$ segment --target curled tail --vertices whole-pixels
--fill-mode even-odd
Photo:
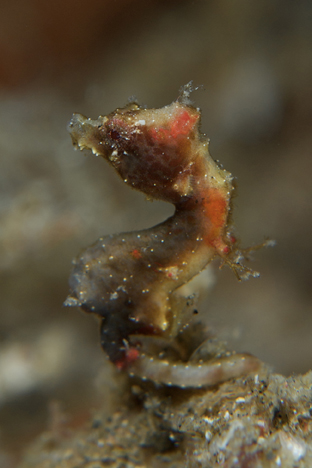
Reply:
[[[183,388],[200,388],[206,386],[212,386],[233,378],[236,378],[256,371],[260,368],[261,362],[255,357],[248,354],[235,354],[204,362],[194,363],[188,363],[180,362],[174,363],[142,354],[137,359],[130,364],[127,368],[129,375],[139,377],[144,380],[150,380],[157,384],[164,384],[168,386],[177,386]]]

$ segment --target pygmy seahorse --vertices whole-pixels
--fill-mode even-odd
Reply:
[[[110,360],[120,369],[126,370],[129,374],[160,383],[185,387],[197,387],[214,384],[256,370],[260,362],[249,354],[236,354],[212,360],[195,362],[191,359],[183,362],[180,358],[170,359],[144,352],[141,337],[156,342],[159,337],[174,347],[175,338],[185,324],[185,311],[177,290],[201,271],[217,256],[234,270],[239,278],[257,274],[242,264],[243,254],[239,251],[229,224],[233,187],[231,174],[219,166],[211,157],[208,150],[208,140],[199,132],[200,110],[189,104],[190,85],[186,85],[178,100],[170,105],[159,109],[146,109],[133,102],[95,121],[74,113],[68,127],[74,146],[82,150],[86,148],[108,160],[126,184],[144,193],[150,198],[162,200],[175,204],[175,214],[159,225],[145,230],[103,237],[88,248],[74,261],[74,266],[70,279],[70,295],[66,301],[66,305],[81,307],[84,311],[96,314],[101,318],[101,343]]]

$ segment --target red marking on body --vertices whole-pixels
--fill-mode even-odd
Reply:
[[[151,137],[156,141],[159,142],[172,144],[172,142],[176,143],[177,137],[182,136],[186,136],[190,134],[198,120],[200,116],[196,115],[191,115],[187,110],[183,110],[178,113],[170,122],[169,120],[168,126],[164,127],[155,128],[151,128],[149,132]]]
[[[232,245],[233,244],[234,245],[237,241],[237,239],[234,235],[230,235],[229,238],[229,239]]]
[[[217,253],[222,257],[227,255],[231,252],[231,248],[225,243],[222,237],[222,236],[217,237],[217,238],[209,240],[209,244],[213,246]]]
[[[124,358],[120,360],[115,362],[115,364],[118,370],[122,370],[126,369],[129,365],[138,359],[139,355],[139,351],[137,348],[131,347],[130,348],[126,350]]]
[[[141,252],[137,249],[134,249],[132,252],[132,256],[136,259],[140,259],[142,256]]]
[[[198,115],[190,115],[190,113],[186,110],[184,110],[173,122],[171,128],[171,136],[172,138],[176,138],[180,135],[188,135],[193,128],[198,119]]]
[[[203,201],[204,215],[204,223],[207,223],[207,232],[205,238],[204,236],[206,242],[214,246],[219,241],[222,231],[226,224],[228,212],[228,205],[227,201],[220,191],[216,189],[209,189]],[[222,250],[227,246],[222,241],[223,245]]]
[[[166,142],[166,141],[169,137],[169,130],[162,127],[160,128],[156,128],[158,129],[152,128],[149,132],[153,140],[154,140],[157,142]]]

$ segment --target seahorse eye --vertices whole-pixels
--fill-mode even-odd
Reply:
[[[119,140],[121,136],[119,132],[116,130],[112,129],[111,131],[110,129],[109,136],[112,140]]]

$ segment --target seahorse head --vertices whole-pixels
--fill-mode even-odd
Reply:
[[[107,159],[126,183],[136,189],[141,191],[151,198],[161,199],[175,204],[179,202],[182,197],[190,195],[192,191],[192,167],[203,143],[199,137],[199,131],[198,127],[200,116],[199,110],[176,101],[170,105],[160,109],[153,110],[142,108],[134,103],[117,110],[105,117],[100,117],[96,120],[88,119],[80,114],[74,114],[68,126],[74,145],[81,149],[87,148]]]

